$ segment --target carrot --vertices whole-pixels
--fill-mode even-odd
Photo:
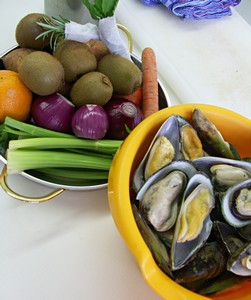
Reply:
[[[142,86],[143,92],[142,90],[143,95],[142,102],[142,110],[143,118],[145,118],[158,111],[159,109],[158,98],[158,81],[157,66],[156,57],[153,49],[149,47],[143,49],[141,57],[142,65]]]
[[[129,100],[133,102],[136,106],[141,107],[142,101],[142,88],[140,85],[136,90],[136,91],[129,95],[116,95],[113,97],[117,98],[121,98]]]

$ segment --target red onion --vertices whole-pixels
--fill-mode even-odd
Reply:
[[[106,135],[108,128],[108,118],[106,113],[102,106],[93,104],[87,104],[81,106],[75,113],[72,119],[72,123],[71,124],[73,133],[79,137],[93,139],[102,139]]]
[[[140,109],[132,102],[128,100],[124,99],[112,98],[104,107],[105,110],[108,116],[109,122],[109,128],[107,134],[107,138],[123,140],[127,137],[129,133],[127,127],[130,131],[134,129],[142,120],[142,113]]]
[[[47,96],[40,96],[34,100],[31,111],[31,115],[36,125],[44,128],[59,132],[71,132],[71,120],[76,109],[73,103],[68,100],[62,95],[58,93],[54,93]]]

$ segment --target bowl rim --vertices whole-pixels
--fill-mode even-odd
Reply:
[[[128,136],[115,156],[110,170],[108,182],[108,199],[111,213],[117,228],[130,250],[133,254],[137,261],[143,277],[146,281],[159,295],[165,299],[186,300],[191,300],[216,299],[197,294],[183,287],[175,282],[160,270],[156,264],[149,249],[145,243],[141,235],[134,218],[130,202],[124,199],[130,199],[130,190],[127,188],[130,184],[131,170],[134,159],[132,159],[139,150],[129,146],[134,144],[141,145],[151,124],[152,126],[160,120],[172,114],[178,114],[182,108],[186,111],[190,111],[197,108],[215,113],[227,113],[232,118],[236,118],[251,127],[251,120],[239,114],[225,108],[217,106],[204,104],[182,104],[170,107],[156,113],[149,117],[140,124],[134,129],[133,133]],[[123,176],[118,176],[123,169]],[[127,154],[130,150],[130,156]]]
[[[103,189],[107,188],[108,184],[108,182],[105,183],[88,186],[82,185],[78,185],[74,186],[74,185],[61,184],[53,182],[48,180],[42,179],[32,175],[25,171],[23,171],[19,174],[21,175],[28,179],[32,181],[40,184],[46,186],[56,189],[60,189],[75,191],[89,191]],[[166,107],[170,107],[171,103],[170,98],[162,82],[158,79],[158,82],[159,90],[161,94],[160,100],[162,105],[166,105]],[[0,59],[12,51],[20,47],[16,44],[2,53],[0,55]],[[131,56],[134,62],[135,63],[139,66],[141,63],[141,61],[139,57],[132,53],[130,53]],[[3,154],[0,153],[0,161],[2,161],[6,165],[7,161]]]

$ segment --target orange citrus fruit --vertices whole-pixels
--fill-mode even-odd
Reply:
[[[21,80],[18,73],[13,71],[7,70],[0,70],[0,123],[4,122],[6,116],[12,117],[14,119],[21,121],[26,121],[28,118],[30,113],[32,100],[32,92]]]

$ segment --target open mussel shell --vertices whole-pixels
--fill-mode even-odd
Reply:
[[[140,232],[145,242],[149,248],[156,262],[160,268],[162,270],[171,277],[173,276],[170,267],[170,262],[169,255],[167,249],[163,243],[159,238],[155,232],[150,228],[145,220],[141,215],[140,212],[135,204],[133,204],[132,207],[132,211],[136,222]]]
[[[145,170],[148,159],[150,155],[150,152],[154,145],[156,141],[159,137],[165,137],[170,143],[175,151],[174,157],[171,159],[179,159],[180,148],[179,127],[179,123],[177,118],[175,115],[171,115],[162,125],[157,132],[154,137],[148,149],[141,162],[135,171],[133,179],[133,186],[135,191],[138,192],[139,190],[145,182],[146,181],[145,174]]]
[[[205,174],[196,173],[189,181],[186,189],[184,193],[178,217],[175,226],[174,236],[173,238],[170,257],[172,269],[176,270],[181,268],[188,263],[195,253],[202,247],[209,237],[212,227],[212,222],[210,218],[210,214],[215,204],[213,188],[210,180]]]
[[[162,232],[170,229],[175,223],[178,212],[178,206],[188,181],[196,172],[196,170],[190,162],[181,160],[177,160],[164,167],[156,172],[151,176],[147,180],[138,193],[135,199],[139,201],[139,208],[148,222],[158,231]]]
[[[227,190],[222,199],[221,206],[222,213],[226,221],[231,225],[235,227],[243,227],[251,223],[251,178],[233,186]]]
[[[200,171],[207,174],[211,179],[213,183],[215,189],[219,191],[226,191],[230,187],[247,179],[251,177],[251,162],[230,159],[217,157],[211,157],[207,156],[193,160],[194,166]]]
[[[241,247],[233,254],[229,257],[227,264],[227,270],[237,275],[244,276],[251,276],[251,243],[246,243]]]

